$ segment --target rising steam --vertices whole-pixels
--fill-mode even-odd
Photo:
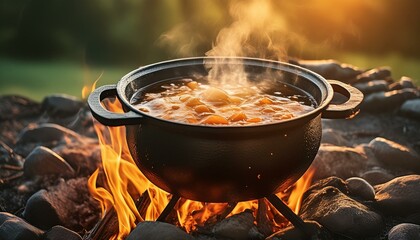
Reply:
[[[230,7],[230,14],[234,21],[230,26],[221,30],[212,49],[206,53],[207,56],[224,57],[251,57],[278,60],[286,60],[286,42],[284,36],[286,36],[286,23],[282,16],[274,13],[271,0],[249,0],[247,1],[233,1]],[[209,72],[209,81],[212,83],[218,82],[224,85],[229,84],[244,86],[248,86],[247,76],[242,66],[220,64],[213,66],[207,66],[212,69]],[[225,62],[227,58],[221,60]]]
[[[275,13],[271,1],[267,0],[250,0],[246,1],[233,1],[230,8],[230,13],[234,21],[230,26],[221,30],[218,35],[215,43],[212,49],[205,54],[208,56],[238,56],[263,58],[277,60],[281,60],[285,58],[286,43],[285,39],[286,33],[286,23],[282,16]]]
[[[274,5],[272,0],[235,0],[230,2],[229,13],[232,19],[232,23],[219,32],[211,50],[207,51],[205,55],[209,57],[221,57],[220,61],[227,61],[231,57],[248,57],[268,59],[280,61],[287,61],[287,46],[291,39],[297,39],[295,35],[287,27],[287,23],[284,17],[276,10],[278,6]],[[167,46],[183,56],[191,56],[197,44],[195,41],[199,41],[203,39],[185,23],[174,28],[161,36],[159,43]],[[226,64],[210,64],[205,63],[209,70],[209,74],[208,78],[211,84],[235,85],[248,86],[247,76],[242,66],[230,66]]]

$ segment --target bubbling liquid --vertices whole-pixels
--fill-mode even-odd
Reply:
[[[306,113],[312,111],[316,105],[314,100],[310,97],[292,86],[280,83],[268,88],[260,87],[256,85],[252,86],[231,86],[227,85],[219,86],[212,86],[207,84],[199,79],[184,78],[173,81],[153,84],[139,90],[131,99],[131,104],[147,115],[171,121],[191,124],[210,125],[249,125],[273,123],[291,119]]]

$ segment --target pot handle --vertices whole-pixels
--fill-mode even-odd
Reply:
[[[359,111],[360,105],[363,100],[363,93],[356,88],[342,82],[335,80],[327,80],[330,84],[335,92],[339,93],[343,95],[349,99],[345,102],[340,104],[329,104],[327,108],[322,112],[322,118],[336,119],[339,118],[350,118],[356,115]]]
[[[104,108],[100,101],[104,100],[104,99],[117,96],[116,85],[105,85],[96,89],[89,95],[88,100],[88,104],[94,118],[104,125],[109,126],[135,125],[140,123],[142,116],[134,112],[130,111],[123,113],[118,113],[112,112]]]

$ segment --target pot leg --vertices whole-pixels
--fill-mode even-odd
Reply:
[[[316,236],[317,234],[310,230],[302,219],[293,212],[283,201],[274,194],[267,196],[266,198],[276,209],[298,229],[310,239],[313,239],[314,235]]]
[[[179,196],[175,195],[173,195],[171,199],[162,212],[159,216],[156,221],[165,222],[168,216],[173,209],[175,205],[178,201],[180,198]]]

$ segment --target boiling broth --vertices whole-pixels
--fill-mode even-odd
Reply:
[[[227,85],[219,86],[211,86],[201,79],[184,78],[168,82],[160,82],[153,84],[141,89],[132,96],[131,104],[144,113],[151,116],[167,120],[191,124],[210,125],[247,125],[273,123],[291,119],[311,111],[316,107],[315,101],[305,93],[292,86],[282,83],[278,83],[267,86],[231,86]]]

